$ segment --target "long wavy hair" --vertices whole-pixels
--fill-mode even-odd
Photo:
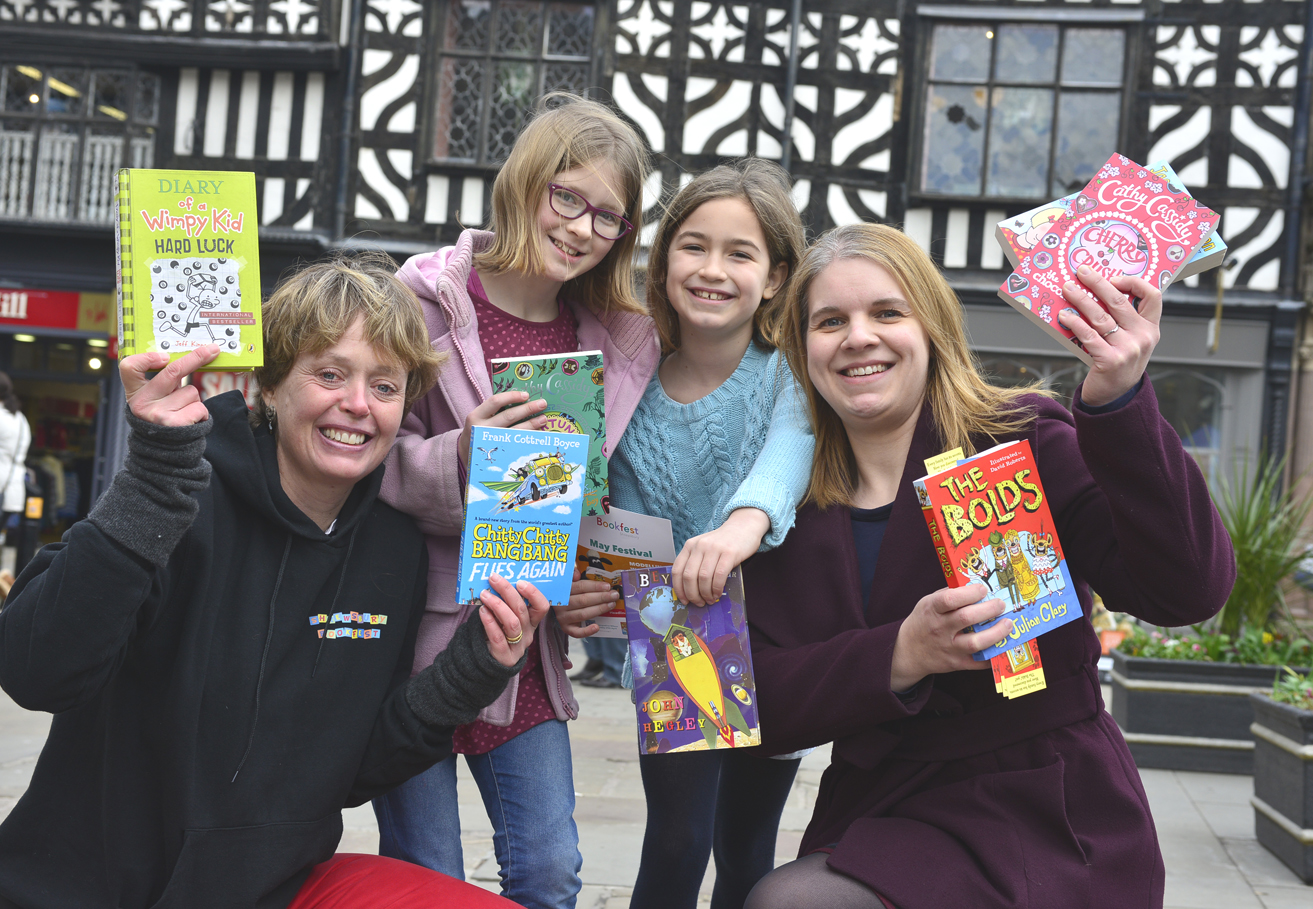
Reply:
[[[799,265],[782,320],[780,346],[807,397],[816,441],[808,498],[822,508],[850,503],[857,481],[856,461],[842,420],[813,384],[808,373],[807,344],[811,286],[819,274],[836,260],[864,259],[887,270],[895,279],[929,340],[929,365],[925,392],[944,450],[960,447],[968,454],[976,453],[979,440],[996,440],[1032,425],[1035,413],[1018,401],[1022,396],[1035,393],[1048,394],[1037,385],[1006,388],[992,385],[984,378],[968,344],[964,314],[960,301],[928,254],[902,232],[886,225],[859,223],[835,228],[822,235],[807,251]]]

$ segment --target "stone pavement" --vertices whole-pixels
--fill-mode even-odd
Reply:
[[[1254,840],[1251,777],[1147,769],[1141,773],[1152,805],[1167,870],[1165,909],[1309,909],[1313,904],[1313,887],[1306,886]],[[645,811],[638,766],[633,714],[627,691],[577,688],[582,718],[572,724],[572,738],[584,884],[578,909],[628,909],[630,888],[636,875]],[[26,786],[49,725],[49,716],[23,711],[0,692],[0,818],[7,814]],[[491,830],[477,790],[461,763],[459,793],[467,878],[491,890],[497,890],[497,865],[492,857]],[[777,862],[792,860],[807,821],[821,774],[828,760],[827,748],[805,758],[783,817],[777,851]],[[377,850],[377,832],[370,807],[347,810],[341,851],[372,852]],[[702,904],[707,905],[714,873],[710,868],[703,883]]]

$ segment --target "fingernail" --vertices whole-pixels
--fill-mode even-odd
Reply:
[[[1067,314],[1074,316],[1078,316],[1079,312],[1073,308],[1069,307],[1066,307],[1061,310],[1062,313]]]
[[[1083,277],[1087,277],[1093,274],[1092,269],[1087,265],[1080,265],[1077,270],[1078,274]]]
[[[1075,293],[1080,290],[1074,282],[1066,282],[1064,285],[1064,290]]]

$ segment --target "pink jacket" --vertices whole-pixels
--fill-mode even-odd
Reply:
[[[428,541],[429,571],[427,603],[416,646],[414,672],[429,666],[472,610],[456,603],[459,538],[463,522],[464,498],[459,476],[457,442],[466,414],[493,394],[467,284],[475,254],[491,245],[492,233],[466,229],[454,246],[410,258],[397,274],[419,297],[434,350],[451,356],[440,371],[435,388],[417,402],[401,426],[395,445],[387,458],[380,499],[413,517]],[[572,303],[581,350],[601,350],[604,355],[607,456],[623,433],[659,363],[659,349],[650,317],[621,312],[599,318],[584,306]],[[559,720],[574,719],[578,706],[565,673],[567,638],[553,616],[546,618],[538,636],[549,694]],[[519,679],[514,679],[500,698],[479,714],[482,721],[503,726],[512,723]]]

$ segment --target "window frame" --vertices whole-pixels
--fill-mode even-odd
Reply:
[[[112,227],[117,217],[116,186],[110,186],[109,205],[110,215],[95,218],[84,209],[89,200],[84,183],[88,166],[87,156],[89,140],[96,135],[95,129],[108,127],[118,134],[118,165],[114,169],[134,166],[134,143],[144,139],[148,150],[146,166],[154,166],[158,160],[159,142],[165,119],[164,108],[167,80],[162,73],[131,63],[88,61],[72,63],[44,58],[24,59],[6,54],[0,61],[0,71],[29,67],[41,73],[41,100],[34,112],[0,110],[0,130],[4,121],[32,124],[30,172],[21,203],[22,214],[0,214],[0,221],[64,225]],[[66,189],[68,213],[65,217],[50,217],[37,214],[37,203],[41,194],[42,140],[50,126],[71,126],[77,140],[74,158],[69,164],[69,183]],[[121,120],[109,114],[101,119],[91,107],[97,100],[95,78],[102,76],[129,76],[129,108]],[[72,114],[50,110],[51,81],[66,71],[78,71],[85,100],[84,110]],[[141,101],[141,79],[148,77],[155,81],[154,118],[146,120],[137,109]],[[0,92],[6,90],[5,74],[0,72]],[[0,94],[0,109],[5,99]]]
[[[546,24],[549,6],[570,0],[530,0],[539,6],[543,19],[542,46],[530,55],[495,50],[498,11],[506,0],[488,0],[491,20],[487,46],[479,51],[446,47],[447,31],[451,8],[461,0],[445,0],[432,7],[433,25],[427,45],[429,59],[423,116],[424,168],[429,172],[482,174],[495,173],[505,160],[494,158],[488,154],[490,103],[495,91],[496,63],[513,61],[529,63],[534,69],[537,84],[536,99],[544,94],[543,87],[547,63],[567,63],[581,65],[587,68],[587,86],[584,96],[591,96],[597,90],[608,20],[608,4],[595,0],[579,0],[571,5],[592,7],[593,13],[593,29],[586,56],[568,56],[548,54]],[[449,59],[480,60],[486,67],[480,98],[478,155],[474,159],[438,156],[436,152],[438,133],[442,127],[439,118],[444,62]]]
[[[992,207],[1027,207],[1069,194],[1070,190],[1051,196],[992,195],[987,192],[990,119],[986,118],[981,164],[981,192],[974,194],[928,192],[922,189],[926,143],[926,123],[934,31],[936,26],[978,25],[997,31],[1000,25],[1056,25],[1060,30],[1060,44],[1052,83],[997,83],[994,74],[995,45],[991,45],[990,71],[982,87],[991,92],[994,86],[1047,88],[1053,91],[1054,126],[1063,91],[1061,68],[1067,30],[1071,28],[1121,29],[1125,37],[1120,86],[1105,89],[1108,93],[1120,92],[1119,119],[1114,148],[1119,151],[1126,149],[1129,122],[1134,102],[1134,75],[1137,70],[1143,29],[1134,27],[1145,19],[1143,9],[1072,9],[997,7],[932,6],[924,4],[917,6],[918,23],[913,64],[916,75],[910,100],[913,114],[910,124],[908,206],[986,204]],[[1057,132],[1055,127],[1050,135],[1048,157],[1051,182]],[[1075,91],[1100,90],[1100,86],[1074,86]],[[978,83],[944,82],[939,84],[969,85]]]

